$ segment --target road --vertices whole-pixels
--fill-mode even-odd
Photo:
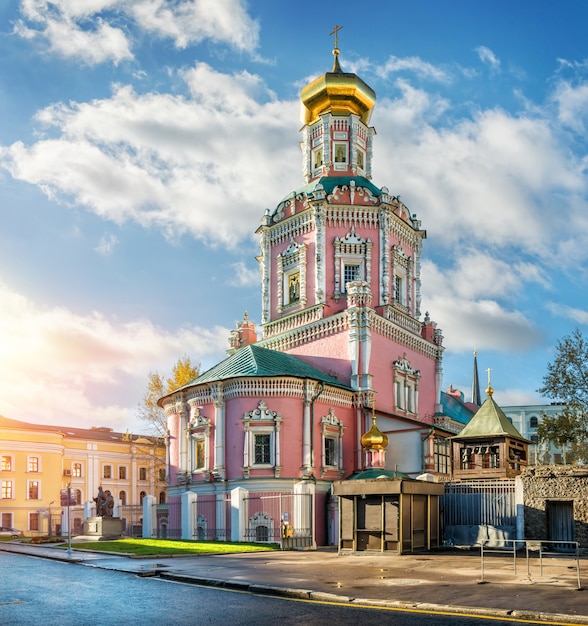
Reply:
[[[0,553],[0,624],[17,626],[44,623],[66,626],[136,625],[145,626],[166,624],[171,626],[227,624],[261,626],[283,623],[308,626],[329,624],[363,626],[389,624],[407,626],[510,626],[521,622],[472,617],[466,617],[347,606],[264,596],[248,593],[169,582],[155,577],[141,577],[120,572],[20,555]]]

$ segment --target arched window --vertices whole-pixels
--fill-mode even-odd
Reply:
[[[159,504],[165,504],[166,500],[166,495],[165,491],[161,491],[159,494]]]
[[[125,490],[119,492],[119,498],[121,501],[121,505],[124,506],[127,504],[127,495]]]
[[[538,419],[536,416],[532,416],[530,419],[529,426],[531,428],[537,428],[538,426]]]
[[[144,499],[146,496],[147,495],[145,491],[141,491],[140,494],[139,499],[139,503],[142,504]]]

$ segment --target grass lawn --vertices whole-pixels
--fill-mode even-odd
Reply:
[[[159,539],[138,539],[129,538],[111,541],[72,542],[71,546],[75,549],[101,550],[111,552],[117,552],[142,556],[186,555],[190,554],[233,553],[258,552],[279,550],[280,546],[276,543],[265,544],[251,543],[167,540]],[[67,544],[61,546],[66,548]]]

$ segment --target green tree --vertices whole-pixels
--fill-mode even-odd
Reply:
[[[538,391],[543,395],[557,401],[564,403],[561,413],[555,416],[543,416],[537,432],[539,441],[553,444],[562,448],[564,455],[564,462],[588,460],[588,342],[578,329],[557,342],[555,360],[547,365],[547,373],[543,380],[543,385]]]
[[[149,372],[148,379],[147,389],[141,402],[138,407],[137,414],[140,419],[148,423],[153,431],[159,436],[165,436],[167,428],[164,412],[158,405],[158,401],[161,397],[170,393],[195,379],[199,375],[200,365],[192,365],[190,358],[184,354],[173,367],[171,376],[165,380],[164,377],[157,372]]]

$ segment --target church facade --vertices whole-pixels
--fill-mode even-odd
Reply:
[[[420,259],[426,232],[398,196],[372,182],[374,128],[369,125],[376,98],[372,89],[357,75],[341,71],[336,47],[333,69],[305,86],[300,94],[304,113],[301,144],[303,177],[300,188],[284,197],[273,210],[266,210],[260,228],[261,322],[260,337],[247,315],[232,334],[228,358],[160,401],[168,419],[168,447],[170,528],[178,527],[183,538],[215,538],[265,540],[300,539],[299,546],[333,543],[337,521],[331,494],[332,483],[365,470],[361,439],[375,418],[380,431],[388,436],[387,468],[413,478],[425,472],[449,476],[451,430],[440,403],[443,349],[441,332],[421,308]]]

